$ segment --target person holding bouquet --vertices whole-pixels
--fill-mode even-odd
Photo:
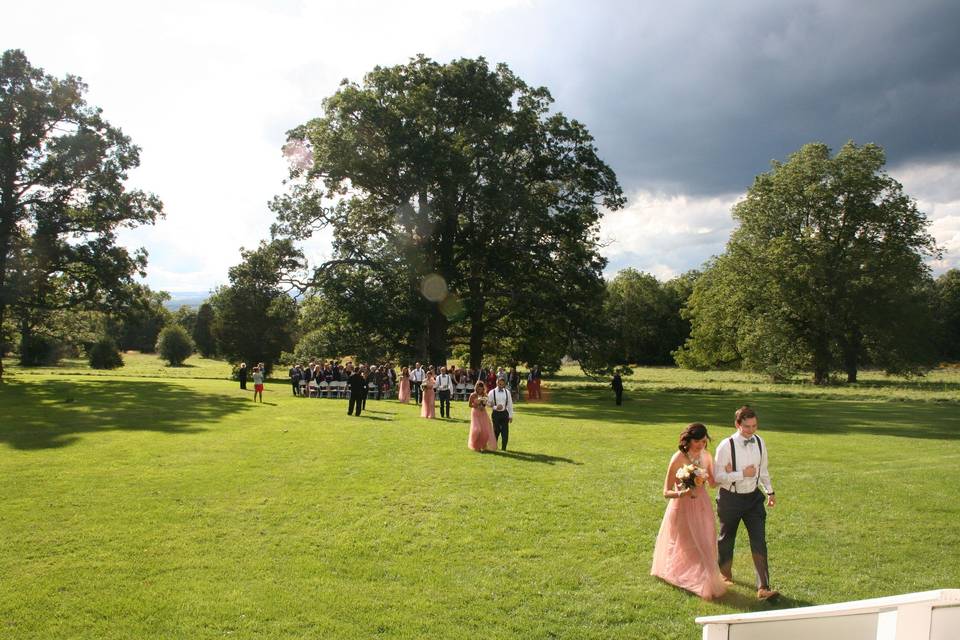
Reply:
[[[706,426],[701,423],[691,423],[681,433],[677,452],[671,458],[664,483],[662,496],[669,500],[657,537],[650,574],[706,599],[714,599],[723,595],[727,588],[718,566],[717,533],[715,517],[706,485],[715,486],[713,460],[707,449],[709,435]]]
[[[431,367],[426,374],[421,386],[422,406],[421,413],[421,417],[431,419],[435,418],[435,392],[434,390],[436,385],[435,378],[432,367]]]
[[[469,397],[468,403],[471,408],[471,416],[470,429],[468,437],[468,447],[476,452],[497,451],[497,440],[490,417],[486,410],[488,399],[484,382],[478,381],[475,386],[475,390]]]

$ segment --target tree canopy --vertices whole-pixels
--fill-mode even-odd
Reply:
[[[129,252],[115,243],[119,228],[153,223],[162,213],[162,204],[156,196],[124,186],[129,171],[139,165],[139,150],[129,138],[103,118],[100,109],[88,105],[84,99],[87,86],[75,75],[57,79],[32,66],[20,50],[7,50],[0,60],[0,327],[12,311],[21,335],[21,354],[30,347],[32,331],[51,311],[86,307],[109,308],[125,301],[134,273],[143,273],[146,263],[145,251]]]
[[[269,371],[282,353],[293,349],[293,335],[296,323],[296,303],[281,287],[282,274],[294,270],[298,255],[288,242],[275,241],[270,243],[262,242],[256,250],[241,250],[242,261],[228,270],[230,285],[218,288],[209,300],[215,315],[213,331],[220,353],[229,360],[256,363],[263,362]]]
[[[602,210],[622,207],[624,200],[614,173],[601,159],[585,126],[550,110],[552,99],[546,88],[530,88],[504,64],[491,68],[482,57],[439,64],[421,55],[404,65],[374,68],[359,85],[347,81],[323,103],[324,114],[291,131],[285,149],[292,160],[290,191],[274,200],[276,236],[302,241],[324,226],[333,229],[334,255],[301,282],[304,288],[324,287],[353,322],[377,335],[390,331],[417,356],[443,362],[456,341],[469,349],[471,365],[477,367],[492,343],[507,344],[515,357],[532,357],[540,344],[568,340],[602,301],[604,260],[598,252],[597,227]],[[394,302],[389,329],[363,306],[361,298]]]
[[[812,371],[815,383],[824,383],[832,371],[842,370],[855,383],[858,369],[865,361],[897,373],[918,371],[932,360],[929,306],[926,299],[931,274],[923,258],[939,254],[933,238],[928,232],[928,220],[898,182],[884,172],[885,154],[877,144],[858,146],[849,141],[834,157],[824,144],[807,144],[783,163],[775,162],[770,172],[758,176],[743,201],[734,206],[733,215],[739,223],[724,251],[696,283],[686,310],[692,322],[692,336],[677,355],[678,362],[689,367],[738,364],[780,375],[796,370]]]

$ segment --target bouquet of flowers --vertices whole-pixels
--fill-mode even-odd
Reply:
[[[690,498],[694,497],[692,490],[703,485],[706,481],[706,470],[695,464],[691,463],[682,466],[677,470],[676,475],[678,487],[685,488],[691,490]]]
[[[488,398],[482,395],[478,395],[475,400],[476,406],[480,408],[485,408],[487,404]]]

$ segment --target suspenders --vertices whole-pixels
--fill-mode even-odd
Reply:
[[[732,467],[732,471],[737,471],[736,450],[734,436],[729,437],[730,446]],[[762,446],[760,438],[754,434],[753,439],[754,437],[758,447],[758,451],[760,455],[762,465]],[[736,482],[733,482],[734,493],[739,493],[736,489]],[[757,470],[758,476],[758,484],[759,482],[759,465]]]

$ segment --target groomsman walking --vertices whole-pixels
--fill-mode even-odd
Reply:
[[[488,404],[493,409],[491,414],[495,437],[501,441],[501,449],[505,451],[507,447],[509,435],[509,425],[513,418],[514,407],[510,392],[506,387],[506,378],[499,378],[494,389],[488,393]]]
[[[766,506],[774,507],[777,503],[768,468],[768,453],[766,444],[756,433],[758,429],[758,419],[754,410],[748,406],[742,406],[735,413],[735,423],[737,433],[719,443],[716,450],[715,478],[720,488],[717,497],[717,514],[721,524],[718,539],[718,560],[721,573],[726,581],[732,584],[732,565],[735,541],[739,524],[742,520],[747,530],[757,578],[757,597],[761,600],[770,600],[779,596],[779,592],[770,588],[766,541],[765,536]]]
[[[452,376],[447,373],[446,367],[440,367],[440,374],[437,379],[436,384],[437,395],[439,400],[441,417],[450,418],[450,403],[453,387]]]
[[[421,363],[417,362],[415,368],[410,373],[410,379],[412,396],[415,398],[417,404],[421,404],[422,400],[422,393],[421,386],[425,378],[425,372],[421,365]]]

